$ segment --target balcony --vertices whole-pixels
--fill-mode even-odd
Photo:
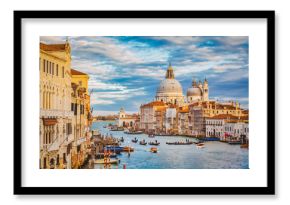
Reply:
[[[73,117],[73,112],[71,111],[57,110],[53,109],[45,110],[44,109],[40,109],[40,117],[48,118],[49,117]]]

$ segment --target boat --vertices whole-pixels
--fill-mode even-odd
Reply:
[[[126,131],[123,133],[128,134],[143,134],[143,132],[141,131]]]
[[[156,142],[150,142],[147,144],[156,146],[160,145],[160,142],[154,141]]]
[[[150,151],[153,153],[157,153],[157,148],[155,147],[151,147]]]
[[[134,143],[137,143],[138,141],[138,139],[134,138],[136,139],[132,139],[133,144]]]
[[[133,147],[125,146],[123,149],[124,152],[133,152],[134,150],[134,148]]]
[[[104,147],[104,150],[109,151],[116,152],[114,153],[119,153],[123,151],[124,147],[116,146],[108,146]]]
[[[118,164],[120,161],[120,159],[114,159],[108,158],[106,159],[98,159],[94,160],[94,163],[97,164]]]
[[[122,127],[116,127],[118,128],[115,127],[113,128],[111,128],[110,131],[124,131],[124,128]]]
[[[122,136],[119,140],[120,142],[124,142],[124,138]]]
[[[196,144],[196,147],[199,148],[204,148],[204,143],[200,143]]]
[[[236,141],[228,141],[228,144],[233,145],[240,145],[242,143],[238,140]]]
[[[193,142],[166,142],[167,145],[189,145],[193,144]]]
[[[147,141],[146,143],[145,140],[142,140],[142,142],[141,140],[139,144],[142,145],[147,145]]]
[[[156,136],[153,134],[149,134],[148,137],[150,138],[154,138]]]
[[[105,155],[104,153],[97,153],[95,156],[96,159],[103,159]],[[117,157],[117,153],[111,153],[109,154],[110,158],[116,158]]]
[[[241,144],[240,147],[243,148],[248,148],[249,146],[248,142],[247,144]]]

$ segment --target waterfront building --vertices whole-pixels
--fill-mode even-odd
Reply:
[[[140,116],[136,114],[131,114],[131,115],[126,113],[124,109],[125,108],[121,108],[119,112],[119,117],[118,115],[117,123],[118,127],[122,127],[135,128],[133,129],[138,128],[140,120],[139,121]]]
[[[178,115],[178,133],[181,135],[187,135],[191,134],[189,132],[189,107],[187,106],[181,106],[183,107],[179,107],[177,115]]]
[[[224,129],[225,119],[220,117],[219,115],[217,116],[216,116],[208,118],[205,119],[205,133],[207,137],[215,137],[222,138],[224,135]]]
[[[166,72],[166,75],[164,80],[162,80],[157,90],[155,98],[156,98],[156,101],[161,101],[165,103],[168,103],[180,105],[184,104],[184,98],[181,84],[176,80],[174,75],[174,71],[171,65],[172,64],[170,64]]]
[[[90,140],[90,126],[92,122],[90,107],[90,97],[88,91],[88,83],[89,77],[87,74],[71,68],[71,86],[72,90],[71,97],[71,110],[74,114],[72,128],[74,139],[73,143],[68,146],[72,147],[72,148],[69,154],[71,158],[71,168],[78,168],[83,162],[85,158],[86,150]]]
[[[215,101],[205,101],[203,102],[197,102],[189,105],[189,125],[190,133],[193,135],[206,135],[206,118],[214,118],[215,116],[224,115],[230,115],[234,117],[241,118],[245,117],[246,119],[248,115],[244,110],[240,108],[239,104],[232,101],[227,103],[219,103]]]
[[[166,108],[169,106],[162,101],[154,101],[147,104],[141,105],[140,110],[140,129],[148,133],[153,133],[157,132],[160,133],[165,131],[164,124],[164,115],[166,112]]]
[[[209,137],[216,137],[221,138],[219,139],[223,141],[234,140],[240,140],[241,135],[245,135],[247,140],[248,138],[248,134],[249,130],[248,125],[248,116],[237,117],[237,116],[221,114],[222,115],[217,115],[213,117],[211,117],[205,118],[206,136]]]
[[[39,86],[40,94],[40,118],[39,122],[40,152],[40,168],[65,168],[66,166],[67,145],[73,141],[72,126],[73,113],[70,109],[71,101],[71,79],[70,75],[71,59],[71,50],[69,42],[67,41],[63,44],[48,44],[40,43],[39,69],[40,75],[40,82]]]
[[[177,109],[178,109],[177,106],[171,104],[166,108],[165,117],[164,124],[165,122],[165,130],[166,134],[178,134],[178,126]]]
[[[206,78],[203,83],[200,80],[198,84],[197,84],[196,80],[193,80],[192,85],[192,87],[188,88],[187,93],[187,102],[188,104],[193,103],[199,101],[208,101],[209,91],[208,82]]]

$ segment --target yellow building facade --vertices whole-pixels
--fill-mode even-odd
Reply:
[[[89,77],[87,74],[71,68],[71,85],[72,89],[71,102],[71,110],[74,114],[73,121],[73,130],[74,140],[72,152],[72,163],[71,168],[79,168],[84,161],[87,152],[87,146],[90,141],[90,128],[92,121],[92,117],[90,109],[90,96],[88,90],[88,83]]]
[[[71,58],[71,51],[70,44],[67,42],[63,44],[53,44],[49,45],[40,43],[39,70],[40,74],[40,82],[39,86],[40,96],[40,122],[39,126],[40,134],[39,132],[40,148],[40,168],[65,168],[67,160],[67,145],[73,140],[72,129],[72,122],[73,114],[70,109],[71,103],[71,80],[70,76]]]

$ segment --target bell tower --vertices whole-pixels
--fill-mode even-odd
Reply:
[[[209,91],[208,82],[206,78],[205,79],[203,85],[203,101],[208,101]]]
[[[119,116],[119,118],[125,118],[125,111],[123,107],[120,109]]]

